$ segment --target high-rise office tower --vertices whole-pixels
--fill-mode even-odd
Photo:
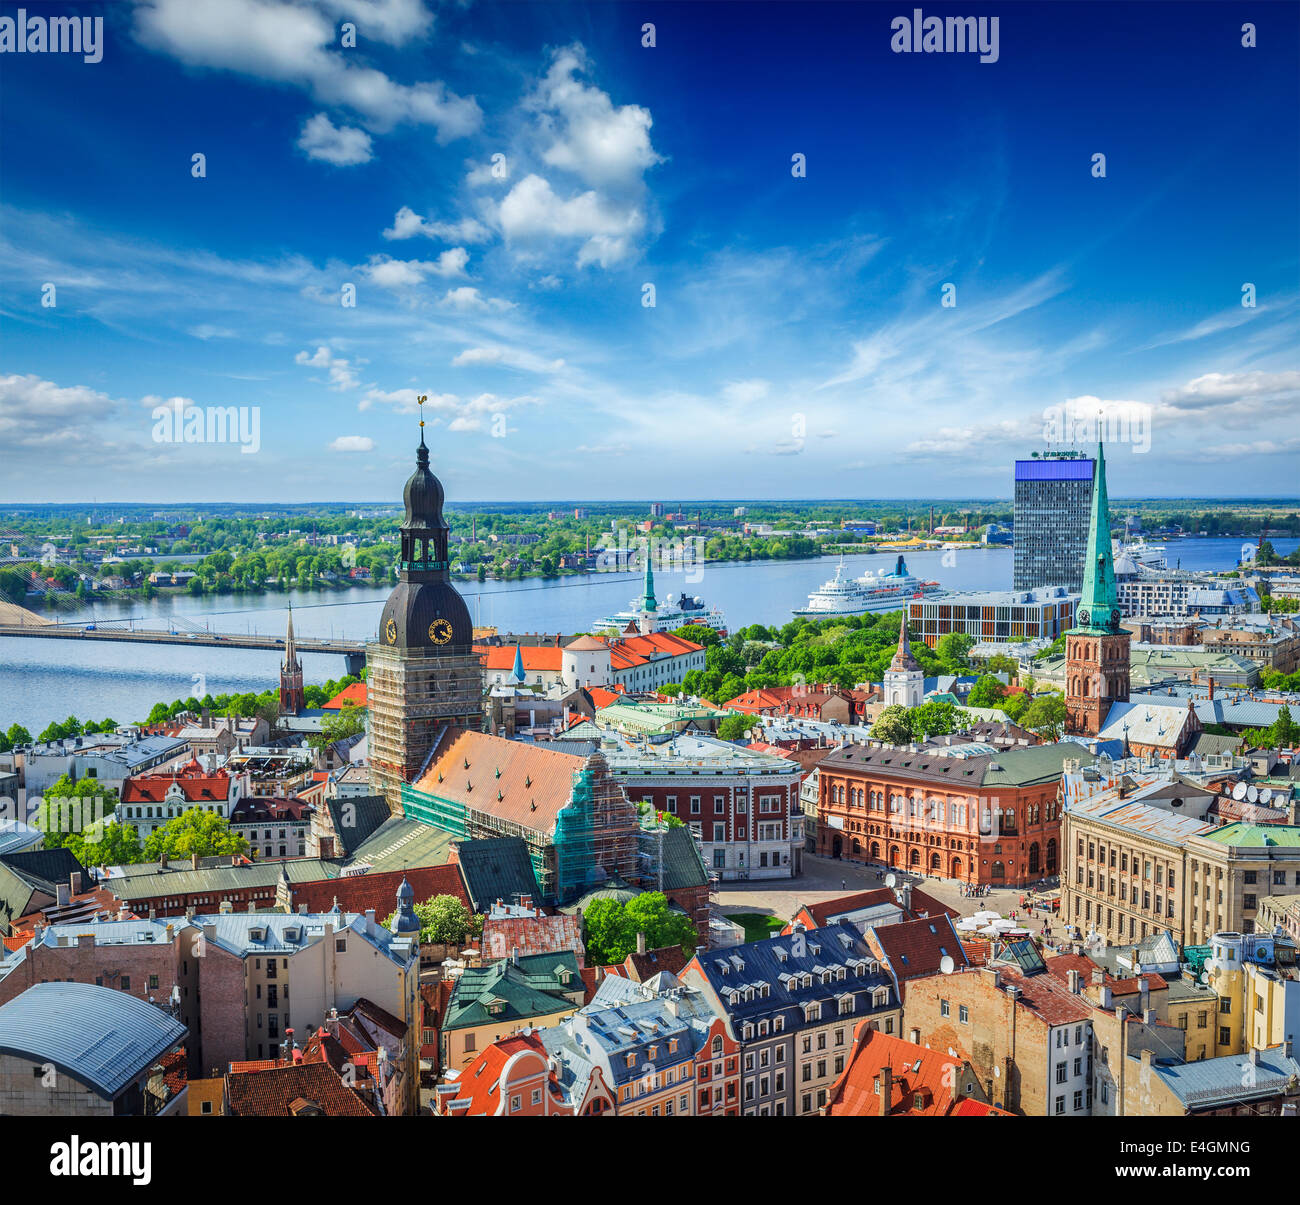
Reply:
[[[1040,457],[1015,461],[1013,590],[1028,590],[1046,586],[1063,586],[1072,593],[1081,590],[1093,491],[1094,459],[1078,455],[1045,454]]]

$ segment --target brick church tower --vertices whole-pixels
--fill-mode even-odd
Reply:
[[[1130,690],[1130,634],[1120,627],[1120,614],[1111,547],[1108,499],[1103,451],[1099,443],[1097,457],[1081,599],[1076,611],[1075,626],[1066,632],[1066,733],[1094,736],[1099,733],[1112,703],[1128,701]]]
[[[369,728],[368,755],[372,790],[385,796],[394,815],[402,813],[401,788],[416,777],[444,729],[452,725],[480,731],[483,721],[482,660],[472,649],[472,624],[466,604],[449,578],[449,527],[443,516],[443,488],[430,469],[422,422],[416,468],[404,488],[405,516],[400,528],[399,581],[382,609],[377,640],[367,644]]]
[[[301,663],[297,655],[292,616],[292,608],[289,604],[284,657],[281,664],[279,694],[279,712],[283,715],[294,715],[304,708],[303,673]]]

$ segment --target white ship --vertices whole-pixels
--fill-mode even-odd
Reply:
[[[678,598],[660,602],[656,600],[651,566],[647,561],[642,595],[630,600],[628,608],[595,621],[590,630],[596,634],[611,634],[669,632],[689,624],[701,625],[726,633],[725,614],[716,607],[709,607],[702,598],[681,593]]]
[[[811,594],[806,608],[794,610],[793,615],[817,618],[853,615],[882,610],[899,609],[912,599],[941,592],[940,583],[918,579],[907,570],[904,558],[899,555],[894,570],[875,574],[869,571],[860,577],[847,577],[842,558],[833,578]]]
[[[1140,537],[1134,541],[1120,546],[1115,554],[1118,557],[1126,556],[1132,559],[1138,567],[1149,570],[1162,571],[1168,569],[1165,546],[1148,544],[1144,538]]]

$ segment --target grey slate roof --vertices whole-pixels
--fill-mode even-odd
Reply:
[[[337,836],[342,856],[348,857],[382,825],[390,819],[391,813],[384,796],[357,796],[323,800]]]
[[[158,1008],[121,991],[88,984],[53,982],[35,985],[0,1008],[0,1051],[41,1063],[49,1063],[106,1099],[114,1099],[161,1056],[184,1040],[187,1028]]]
[[[52,849],[24,850],[0,857],[1,862],[29,883],[47,889],[51,895],[59,885],[69,885],[71,874],[84,872],[84,868],[70,849],[62,847]]]
[[[541,893],[526,843],[519,836],[461,841],[456,849],[462,875],[474,912],[485,912],[498,898],[509,903],[516,893],[530,897],[536,902],[541,901]]]
[[[1169,1089],[1189,1110],[1210,1109],[1234,1102],[1267,1098],[1283,1093],[1290,1080],[1300,1080],[1300,1059],[1285,1055],[1281,1046],[1259,1052],[1257,1064],[1247,1054],[1231,1055],[1174,1065],[1157,1064],[1152,1068]]]

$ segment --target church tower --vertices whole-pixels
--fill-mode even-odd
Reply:
[[[289,603],[284,657],[281,664],[279,692],[279,712],[283,715],[294,715],[304,708],[304,696],[302,667],[297,655],[292,616],[292,607]]]
[[[921,706],[924,696],[924,674],[911,652],[906,607],[902,613],[897,650],[883,678],[884,701],[888,705],[901,705],[909,708]]]
[[[417,776],[443,728],[453,726],[482,729],[482,662],[472,647],[473,628],[466,604],[450,580],[448,549],[449,528],[442,513],[444,495],[441,484],[431,472],[422,421],[416,468],[404,489],[405,516],[400,528],[399,579],[381,614],[378,639],[367,644],[370,772],[372,789],[385,796],[394,815],[402,811],[401,788]]]
[[[1097,457],[1081,599],[1076,612],[1075,625],[1066,632],[1066,733],[1093,737],[1099,733],[1112,703],[1128,701],[1130,688],[1130,634],[1120,627],[1120,613],[1111,547],[1108,499],[1103,451],[1099,443]]]
[[[641,634],[650,634],[656,630],[657,614],[657,602],[654,591],[654,583],[652,565],[652,545],[648,539],[646,543],[643,594],[640,604],[638,623]]]

